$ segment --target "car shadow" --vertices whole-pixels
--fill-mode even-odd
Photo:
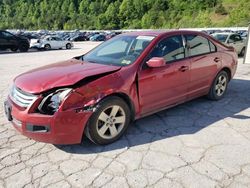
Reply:
[[[194,134],[217,122],[225,119],[229,117],[240,120],[250,119],[250,116],[245,113],[239,113],[250,107],[250,80],[234,79],[230,82],[226,96],[221,101],[212,101],[205,98],[207,97],[202,97],[177,106],[138,120],[132,123],[123,137],[114,143],[105,146],[95,145],[86,138],[84,138],[82,144],[66,146],[61,146],[57,145],[56,147],[68,153],[85,154],[98,153],[121,149],[124,148],[131,148],[137,146],[139,146],[159,140],[181,135],[187,135]]]

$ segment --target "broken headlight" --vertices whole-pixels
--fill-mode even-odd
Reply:
[[[52,115],[57,111],[58,111],[59,108],[64,99],[65,99],[72,90],[71,88],[66,88],[62,89],[59,89],[52,93],[46,96],[42,101],[38,107],[39,111],[42,113]]]

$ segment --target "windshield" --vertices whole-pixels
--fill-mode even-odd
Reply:
[[[84,61],[95,63],[96,63],[119,66],[126,66],[131,64],[136,61],[136,60],[155,37],[153,36],[118,36],[103,43],[99,46],[85,55],[83,58]]]
[[[225,43],[228,36],[229,35],[221,34],[217,34],[213,36],[213,37],[221,42]]]

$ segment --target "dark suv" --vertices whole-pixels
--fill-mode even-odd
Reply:
[[[16,36],[14,35],[9,32],[2,30],[0,30],[0,50],[4,50],[9,49],[12,51],[17,51],[18,49],[22,52],[27,52],[30,46],[29,41],[27,38],[19,36]]]

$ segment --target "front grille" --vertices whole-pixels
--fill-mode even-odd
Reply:
[[[26,108],[27,107],[33,103],[37,98],[37,96],[32,94],[27,93],[18,88],[14,86],[13,86],[11,90],[11,92],[10,96],[14,103],[16,103],[18,106]]]

